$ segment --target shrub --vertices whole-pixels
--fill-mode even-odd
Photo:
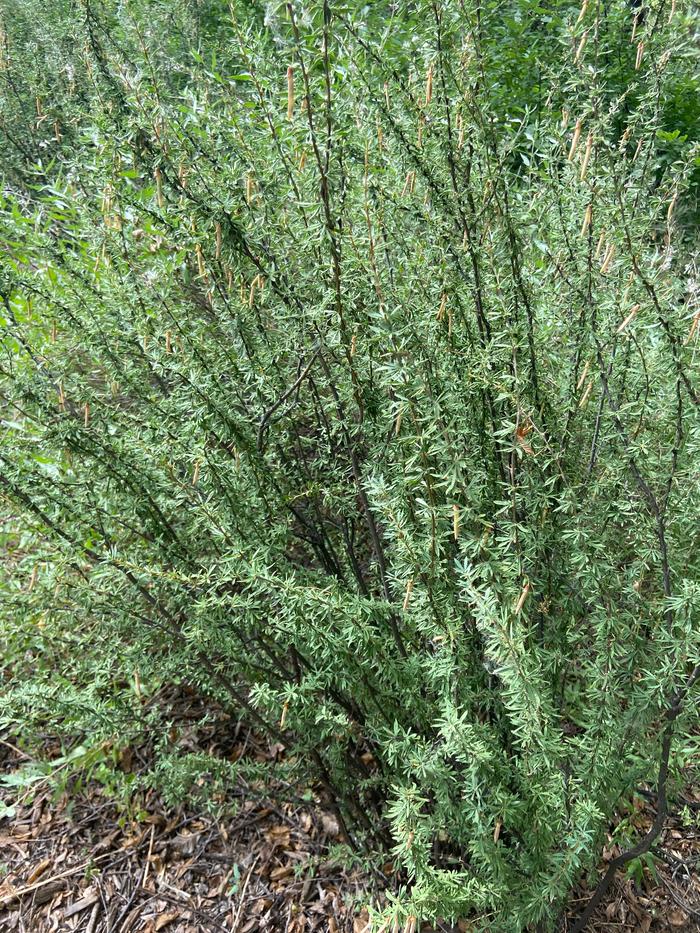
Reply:
[[[127,681],[184,683],[239,714],[286,749],[274,767],[292,786],[312,781],[335,811],[349,846],[379,854],[391,848],[406,881],[387,918],[469,917],[479,929],[511,931],[554,922],[567,892],[589,865],[619,798],[639,781],[654,779],[697,673],[699,381],[694,367],[700,310],[692,230],[684,226],[686,196],[699,156],[688,137],[666,145],[666,105],[695,51],[686,14],[655,1],[634,27],[627,6],[509,4],[289,5],[141,3],[59,4],[47,23],[30,4],[9,5],[3,77],[6,139],[2,204],[2,489],[10,506],[12,571],[5,580],[4,637],[16,658],[8,703],[13,714],[105,735],[139,729],[138,703]]]

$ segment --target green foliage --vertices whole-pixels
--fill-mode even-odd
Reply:
[[[700,660],[698,278],[693,232],[699,151],[688,67],[698,63],[691,14],[655,1],[634,30],[627,5],[492,4],[269,5],[88,1],[58,4],[50,18],[35,3],[6,2],[4,18],[2,252],[0,484],[10,516],[1,636],[13,661],[6,688],[9,717],[103,740],[159,727],[141,701],[141,685],[184,684],[242,716],[285,749],[274,761],[236,763],[253,788],[273,772],[291,788],[314,786],[335,811],[350,845],[383,861],[392,850],[406,881],[388,917],[469,917],[478,929],[517,931],[537,923],[551,928],[569,889],[589,866],[620,795],[656,774],[661,720],[670,697]],[[231,774],[232,768],[166,750],[156,777],[172,797]]]
[[[627,868],[627,876],[633,880],[639,889],[643,884],[646,870],[657,883],[659,879],[655,864],[656,860],[652,853],[648,852],[643,855],[630,861]]]

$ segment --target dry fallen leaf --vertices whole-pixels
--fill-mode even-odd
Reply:
[[[45,859],[35,866],[26,879],[26,884],[28,885],[34,883],[52,864],[52,859]]]
[[[367,909],[363,908],[361,912],[354,918],[353,925],[353,933],[365,933],[369,924],[369,915]]]
[[[620,853],[617,845],[613,845],[609,848],[606,846],[603,847],[603,851],[602,858],[605,863],[609,862]]]
[[[178,911],[174,911],[165,914],[161,914],[156,920],[154,930],[159,931],[164,928],[175,920],[179,918],[180,914]]]
[[[321,824],[324,832],[331,836],[338,836],[340,829],[337,819],[334,815],[327,813],[323,813],[321,817]]]
[[[119,765],[122,770],[127,773],[132,772],[133,762],[133,749],[129,746],[122,748],[119,754]]]
[[[682,909],[675,908],[669,912],[668,917],[669,923],[673,926],[679,928],[686,928],[689,920],[688,916]]]
[[[135,832],[137,833],[126,836],[120,850],[122,850],[133,847],[139,844],[143,838],[144,833]]]
[[[67,919],[91,907],[99,901],[99,893],[93,889],[89,889],[82,898],[73,902],[64,910],[63,919]]]

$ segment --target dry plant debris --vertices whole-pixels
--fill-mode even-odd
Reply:
[[[329,856],[329,846],[340,836],[336,819],[320,805],[301,806],[246,798],[234,816],[220,820],[186,806],[169,810],[155,792],[146,792],[139,821],[127,819],[102,785],[92,781],[76,792],[64,792],[57,800],[51,787],[43,787],[29,800],[4,801],[14,805],[14,815],[0,820],[0,926],[2,933],[194,933],[202,931],[293,933],[365,933],[369,917],[362,904],[381,892],[381,880],[347,868]],[[589,928],[595,933],[693,933],[700,930],[700,792],[690,783],[654,851],[653,865],[634,877],[620,876]],[[637,798],[632,823],[642,835],[654,819],[654,797],[652,793]],[[7,738],[0,745],[0,773],[16,772],[26,756]],[[582,886],[574,895],[561,929],[564,933],[591,893]],[[440,923],[421,932],[468,933],[470,925],[461,921],[456,927]],[[123,754],[123,766],[129,768],[148,753],[141,749]],[[619,853],[611,840],[603,852],[601,868]],[[210,726],[198,737],[211,749],[214,726]]]

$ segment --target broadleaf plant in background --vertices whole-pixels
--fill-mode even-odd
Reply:
[[[700,297],[696,245],[698,130],[689,97],[698,63],[693,10],[680,4],[510,3],[269,4],[140,0],[39,4],[4,0],[2,49],[0,483],[5,502],[2,639],[14,661],[6,673],[7,716],[107,738],[154,727],[131,682],[187,685],[286,749],[268,769],[292,786],[311,785],[336,815],[347,844],[384,862],[391,851],[404,885],[377,914],[377,923],[463,917],[488,930],[552,929],[571,888],[592,865],[618,800],[641,781],[658,781],[679,724],[696,721],[699,605]]]

